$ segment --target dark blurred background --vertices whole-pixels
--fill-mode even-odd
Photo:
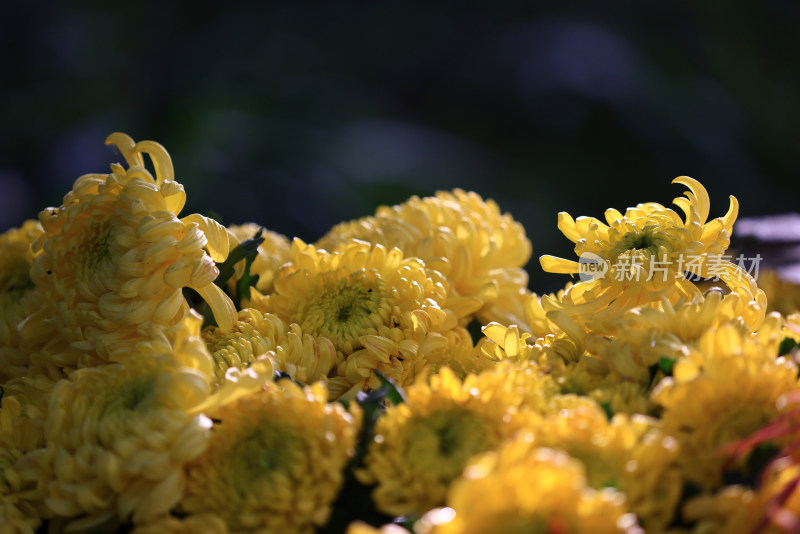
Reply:
[[[373,213],[377,206],[460,186],[492,199],[524,225],[535,248],[529,268],[533,290],[551,290],[566,278],[542,273],[536,258],[545,253],[571,257],[571,243],[555,228],[558,211],[601,217],[605,209],[652,201],[667,204],[684,189],[669,182],[682,173],[698,178],[711,192],[713,218],[726,212],[729,193],[739,197],[742,217],[796,210],[797,145],[800,139],[800,4],[793,1],[735,2],[638,2],[390,1],[266,2],[256,8],[233,1],[203,4],[80,1],[59,3],[34,0],[0,3],[0,47],[2,51],[0,143],[0,231],[18,225],[46,206],[57,205],[80,174],[105,171],[120,157],[102,143],[109,132],[124,131],[137,140],[153,139],[167,147],[189,199],[184,214],[217,212],[224,223],[257,222],[274,231],[314,241],[336,222]]]

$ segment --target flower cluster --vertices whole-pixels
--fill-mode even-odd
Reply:
[[[800,357],[800,316],[789,296],[800,290],[764,271],[765,287],[728,250],[739,206],[732,196],[727,214],[709,221],[710,199],[700,182],[684,176],[674,180],[689,190],[674,201],[683,215],[655,202],[606,212],[606,221],[560,213],[557,227],[574,243],[579,262],[542,255],[544,270],[581,276],[552,295],[531,293],[525,268],[533,247],[519,222],[476,193],[455,190],[378,208],[374,215],[339,224],[315,242],[289,238],[253,223],[227,225],[198,214],[180,216],[187,197],[162,146],[115,133],[106,141],[117,148],[126,164],[111,164],[111,173],[80,176],[60,204],[0,236],[0,533],[345,533],[349,534],[574,533],[639,533],[784,532],[800,530]]]

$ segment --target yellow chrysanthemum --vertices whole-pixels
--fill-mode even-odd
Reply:
[[[782,326],[780,334],[782,339],[787,337],[794,340],[796,342],[800,342],[800,313],[793,313],[783,318]]]
[[[334,367],[336,360],[336,350],[330,341],[323,337],[315,337],[302,332],[298,324],[292,324],[276,348],[273,357],[277,370],[284,372],[297,381],[307,384],[319,381],[327,381],[326,376]]]
[[[663,430],[679,440],[682,452],[679,459],[686,478],[707,490],[719,486],[725,457],[720,452],[721,447],[738,439],[742,439],[778,415],[776,401],[781,395],[798,388],[797,365],[784,358],[776,358],[774,352],[764,348],[763,344],[747,338],[733,325],[724,325],[708,332],[699,340],[697,352],[676,362],[672,377],[664,378],[653,392],[653,399],[663,407]]]
[[[573,534],[642,533],[633,514],[628,513],[624,495],[611,488],[595,490],[588,486],[583,467],[580,462],[559,451],[534,446],[529,433],[511,441],[497,451],[484,454],[472,460],[464,470],[464,475],[453,483],[447,497],[447,507],[431,510],[414,526],[417,534],[547,534],[564,532]]]
[[[180,365],[183,359],[194,359],[194,352],[204,347],[198,338],[176,342],[175,354],[150,354],[145,357],[129,357],[124,363],[77,370],[69,378],[56,384],[49,398],[49,409],[44,425],[46,448],[31,454],[31,463],[41,466],[40,478],[47,491],[44,502],[53,515],[75,519],[69,528],[86,529],[112,521],[146,522],[167,513],[181,498],[185,481],[184,464],[200,455],[207,446],[211,422],[206,416],[192,414],[190,410],[207,396],[209,391],[208,376],[193,368]]]
[[[228,230],[241,242],[254,237],[261,237],[265,240],[259,245],[257,254],[251,265],[250,272],[251,276],[258,276],[258,282],[253,286],[259,294],[269,294],[272,290],[274,281],[282,265],[291,259],[291,242],[286,236],[266,229],[254,223],[228,226]],[[237,272],[232,278],[229,284],[230,289],[242,275]],[[249,299],[244,299],[246,305]],[[244,266],[244,261],[239,264]]]
[[[535,433],[536,445],[560,449],[582,462],[585,467],[588,484],[594,488],[613,487],[625,492],[630,511],[637,514],[642,525],[653,532],[660,532],[671,522],[681,495],[683,483],[676,461],[679,451],[678,442],[673,438],[665,435],[659,428],[656,420],[641,415],[627,416],[619,413],[609,421],[605,413],[597,406],[582,406],[547,417]]]
[[[222,518],[214,514],[206,513],[179,518],[172,516],[166,516],[155,520],[146,524],[138,526],[131,531],[131,534],[229,534],[228,528]]]
[[[524,323],[527,327],[527,331],[535,338],[541,338],[559,331],[558,327],[547,317],[547,312],[543,307],[541,303],[543,295],[539,295],[535,293],[527,293],[524,299]],[[547,298],[556,300],[560,302],[564,294],[573,284],[569,281],[564,288],[556,293],[547,294]]]
[[[613,316],[625,309],[666,299],[673,303],[681,298],[692,300],[700,295],[699,290],[684,276],[686,272],[708,278],[718,277],[745,301],[753,301],[763,314],[766,309],[766,298],[753,279],[743,268],[726,259],[723,254],[729,245],[732,228],[738,213],[738,202],[732,196],[730,207],[725,216],[707,222],[710,204],[708,194],[701,184],[692,178],[682,176],[672,181],[686,186],[690,191],[673,201],[685,214],[684,220],[674,211],[656,203],[644,203],[628,209],[624,215],[615,209],[606,210],[607,225],[594,218],[580,217],[576,220],[566,213],[560,212],[558,226],[567,238],[576,243],[575,254],[604,266],[604,271],[571,287],[563,296],[562,302],[545,298],[544,309],[561,309],[576,317],[601,319]],[[577,274],[583,272],[579,262],[543,255],[540,262],[546,272]]]
[[[565,400],[556,382],[550,374],[540,368],[536,363],[528,361],[513,362],[509,361],[504,361],[482,372],[476,377],[466,379],[480,384],[480,389],[496,397],[501,397],[507,405],[524,410],[531,410],[543,415],[556,413],[568,406],[572,406],[572,400]]]
[[[41,225],[38,221],[28,220],[21,227],[9,230],[0,235],[0,383],[12,378],[24,375],[28,364],[28,352],[22,349],[18,326],[23,319],[37,310],[42,304],[42,294],[35,290],[35,286],[30,277],[29,249],[32,242],[36,240],[43,232]]]
[[[420,514],[433,507],[443,504],[448,486],[461,472],[468,459],[475,454],[491,450],[516,431],[535,424],[539,419],[533,411],[519,409],[526,398],[525,392],[513,386],[507,387],[502,375],[490,372],[480,375],[469,375],[462,383],[449,368],[443,368],[438,374],[430,377],[429,383],[421,379],[407,389],[407,400],[404,404],[390,406],[376,423],[374,440],[369,445],[364,461],[364,469],[357,471],[356,475],[362,483],[376,485],[371,495],[378,509],[392,515]]]
[[[796,483],[796,478],[800,476],[800,466],[780,461],[766,468],[757,489],[739,485],[725,486],[714,494],[699,495],[687,502],[683,509],[683,514],[686,520],[696,523],[692,533],[699,534],[714,534],[722,532],[726,534],[751,534],[755,532],[763,534],[784,534],[796,526],[800,511],[800,492],[793,490],[779,506],[770,502],[787,489],[787,485]]]
[[[573,364],[551,369],[550,374],[558,385],[562,394],[574,394],[591,398],[598,406],[603,406],[612,413],[639,414],[654,414],[657,410],[657,406],[649,397],[649,391],[647,386],[612,373],[606,374],[597,374],[589,370],[588,358]]]
[[[334,500],[342,483],[344,467],[353,454],[360,418],[348,412],[338,403],[328,403],[325,385],[319,382],[303,388],[288,380],[264,383],[263,389],[208,411],[215,421],[210,445],[207,451],[189,466],[186,493],[180,505],[181,511],[189,514],[212,513],[223,519],[230,533],[268,532],[295,533],[310,533],[327,521]]]
[[[587,334],[585,329],[562,311],[554,310],[547,313],[548,328],[553,332],[537,339],[522,331],[518,325],[505,326],[494,322],[483,327],[484,338],[479,341],[478,348],[485,357],[494,361],[508,360],[515,361],[531,360],[537,362],[542,368],[555,373],[563,371],[566,365],[582,362],[591,373],[604,374],[608,372],[608,364],[586,352],[585,346]]]
[[[800,312],[800,285],[794,281],[782,277],[778,272],[768,269],[764,269],[759,272],[758,279],[758,286],[763,289],[767,297],[768,309],[771,311],[777,311],[785,315]]]
[[[217,327],[205,327],[203,334],[215,363],[215,373],[218,383],[222,383],[229,369],[233,368],[244,369],[260,358],[268,357],[272,359],[271,364],[276,371],[283,371],[300,382],[309,383],[325,379],[336,362],[336,351],[330,341],[323,337],[315,337],[303,333],[297,324],[288,325],[275,315],[261,312],[255,309],[246,309],[239,311],[237,320],[230,332],[226,332]]]
[[[5,391],[0,409],[0,532],[32,534],[41,521],[42,515],[46,513],[40,502],[41,494],[35,480],[32,480],[17,468],[19,462],[23,460],[25,454],[44,445],[44,437],[42,429],[42,410],[35,404],[27,403],[23,405],[18,399]]]
[[[209,303],[220,326],[228,329],[236,316],[232,302],[213,282],[219,272],[214,262],[224,260],[234,238],[216,222],[196,214],[178,219],[186,198],[182,185],[174,181],[171,161],[165,149],[153,141],[134,142],[127,135],[117,133],[109,136],[106,142],[117,146],[129,165],[127,170],[117,164],[111,165],[112,173],[107,175],[84,175],[77,180],[60,207],[42,211],[39,217],[45,232],[32,246],[34,258],[30,276],[45,295],[47,306],[26,320],[22,333],[29,338],[48,338],[57,335],[63,338],[63,352],[53,354],[58,364],[67,367],[96,364],[115,358],[114,353],[126,350],[144,338],[161,335],[181,322],[188,310],[181,288],[192,287]],[[155,178],[145,167],[144,154],[149,155],[155,169]]]
[[[677,359],[689,353],[706,331],[727,324],[732,325],[744,334],[751,332],[764,321],[763,313],[755,312],[757,323],[747,324],[743,318],[748,310],[742,308],[741,298],[735,293],[724,295],[716,291],[711,291],[693,301],[681,301],[673,305],[666,298],[657,305],[632,308],[603,322],[597,322],[593,326],[593,333],[586,338],[587,350],[601,358],[618,375],[647,384],[651,378],[648,369],[659,362],[662,357]]]
[[[425,351],[425,359],[431,371],[435,372],[446,366],[455,372],[461,379],[472,373],[479,373],[495,366],[496,362],[486,358],[474,344],[471,335],[468,330],[462,327],[456,327],[445,332],[435,335],[436,337],[443,336],[446,340],[440,349]]]
[[[483,328],[484,335],[477,347],[487,359],[495,361],[534,361],[555,380],[561,393],[588,396],[600,404],[605,404],[615,413],[653,413],[655,406],[649,398],[643,384],[637,379],[628,378],[618,373],[612,373],[613,365],[609,365],[608,360],[587,351],[586,344],[592,340],[594,349],[602,342],[609,343],[613,340],[604,338],[594,339],[578,324],[562,311],[554,310],[541,315],[541,326],[553,332],[537,339],[526,333],[521,332],[517,325],[505,326],[493,322]],[[648,379],[648,369],[637,369],[637,378]]]
[[[388,248],[397,247],[407,256],[419,257],[432,267],[445,273],[451,283],[451,291],[458,296],[476,300],[469,313],[476,312],[482,322],[495,321],[509,323],[508,314],[517,312],[519,295],[524,292],[528,282],[528,275],[522,268],[530,257],[532,248],[523,227],[508,214],[502,214],[494,201],[482,199],[478,194],[457,189],[451,192],[437,192],[435,196],[422,198],[415,196],[401,205],[379,207],[373,216],[341,224],[335,227],[316,244],[320,247],[332,250],[355,239],[383,245]]]
[[[438,271],[428,269],[418,258],[405,258],[400,250],[354,241],[331,253],[294,239],[292,262],[284,266],[275,282],[275,292],[268,298],[268,307],[285,322],[299,324],[303,333],[330,339],[337,351],[337,366],[330,376],[331,394],[336,396],[346,392],[380,385],[373,371],[378,370],[402,385],[409,383],[426,364],[425,354],[445,350],[460,339],[442,334],[457,327],[459,317],[448,307],[447,282]]]

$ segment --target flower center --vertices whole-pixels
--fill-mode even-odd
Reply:
[[[302,326],[303,330],[330,339],[339,350],[350,352],[359,345],[358,341],[360,337],[371,332],[379,324],[383,322],[381,310],[385,308],[383,304],[385,292],[383,285],[380,281],[368,279],[363,273],[354,273],[349,278],[337,280],[327,284],[312,298],[310,307],[304,318]]]
[[[232,485],[243,498],[255,491],[253,486],[262,483],[268,483],[274,474],[286,474],[292,466],[293,462],[292,458],[294,450],[298,450],[294,439],[285,432],[270,426],[267,422],[233,444],[228,454],[229,462],[229,473]]]
[[[652,254],[658,253],[658,245],[657,241],[650,231],[645,230],[640,232],[634,231],[628,232],[622,239],[617,248],[621,254],[629,251],[648,251]]]
[[[608,455],[597,449],[581,443],[579,444],[564,444],[561,448],[571,456],[581,461],[584,465],[586,469],[586,474],[588,485],[596,489],[600,489],[604,487],[617,487],[617,478],[618,466],[614,465],[617,459],[613,456]]]
[[[141,412],[145,411],[152,395],[156,390],[155,380],[153,376],[142,376],[132,378],[119,388],[113,389],[108,392],[108,398],[105,407],[104,416],[114,414],[120,415],[132,412]]]
[[[113,239],[113,227],[108,220],[100,220],[102,221],[91,222],[82,230],[87,233],[82,241],[81,249],[79,252],[84,258],[83,265],[88,273],[94,273],[112,258],[111,247]]]
[[[27,291],[35,287],[35,286],[29,275],[29,270],[25,264],[24,266],[15,271],[10,273],[6,276],[0,278],[0,293],[1,293],[9,297],[15,297],[23,295]]]
[[[416,421],[415,427],[409,435],[414,436],[406,457],[424,469],[439,473],[441,480],[449,481],[459,475],[470,457],[489,448],[489,440],[483,420],[474,412],[464,409],[447,409],[437,411]]]
[[[761,428],[777,414],[773,412],[771,404],[767,410],[759,407],[757,403],[743,405],[737,408],[733,407],[723,413],[718,414],[716,423],[718,435],[713,439],[715,444],[723,445],[743,438]]]

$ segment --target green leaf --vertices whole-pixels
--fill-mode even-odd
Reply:
[[[608,401],[600,403],[600,406],[606,415],[609,421],[613,418],[614,412],[612,408],[611,403]]]
[[[392,522],[393,518],[377,510],[372,499],[373,486],[364,485],[353,475],[355,470],[363,467],[363,459],[371,442],[373,442],[375,425],[379,418],[386,410],[387,399],[396,404],[406,401],[404,394],[391,380],[376,371],[376,375],[381,382],[381,386],[370,391],[359,391],[355,399],[363,412],[363,423],[357,440],[356,451],[345,472],[344,485],[335,502],[328,523],[317,530],[318,534],[343,534],[350,523],[356,519],[376,527]],[[339,400],[346,408],[350,401]]]
[[[245,268],[242,277],[236,282],[235,293],[233,300],[234,304],[237,309],[241,308],[240,303],[243,298],[250,298],[250,288],[256,284],[258,280],[258,275],[251,275],[250,270],[253,262],[256,256],[252,255],[245,258]]]
[[[665,357],[667,356],[662,356],[659,360],[658,365],[659,369],[667,376],[672,376],[673,370],[675,363],[675,358]]]
[[[765,442],[756,446],[748,456],[744,464],[733,466],[723,472],[723,480],[726,485],[743,485],[751,487],[756,487],[761,474],[766,466],[775,459],[780,452],[780,447],[769,442]]]
[[[782,356],[787,355],[791,353],[800,347],[800,344],[791,338],[786,336],[781,342],[778,349],[778,356]]]
[[[219,270],[219,274],[215,281],[218,286],[223,288],[233,275],[235,271],[235,265],[241,261],[250,258],[250,262],[246,264],[249,272],[249,266],[257,255],[259,246],[264,242],[264,237],[253,237],[242,242],[233,249],[223,263],[216,265]],[[259,230],[257,235],[261,233],[262,229]]]
[[[405,403],[406,401],[404,392],[392,381],[378,371],[373,371],[381,383],[381,390],[386,389],[385,396],[395,405]]]

